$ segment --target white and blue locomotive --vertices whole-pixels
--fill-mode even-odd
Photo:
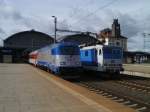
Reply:
[[[77,44],[72,43],[68,42],[63,42],[65,43],[58,43],[47,46],[38,50],[37,51],[37,58],[35,59],[36,63],[36,67],[37,66],[43,67],[51,71],[52,73],[60,75],[64,75],[69,76],[69,75],[73,77],[75,76],[75,77],[79,75],[79,72],[80,74],[82,70],[80,58],[80,50]]]
[[[119,74],[121,70],[122,71],[123,71],[122,62],[123,55],[123,51],[121,47],[111,46],[99,45],[95,45],[93,46],[89,46],[81,48],[80,53],[80,57],[82,64],[83,68],[86,70],[102,72],[116,73]]]

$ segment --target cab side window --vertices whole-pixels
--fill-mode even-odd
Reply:
[[[99,50],[99,54],[100,56],[102,52],[100,48]]]
[[[52,49],[51,52],[51,54],[54,54],[54,49]]]
[[[95,54],[96,56],[98,51],[96,50],[95,50]]]
[[[85,51],[85,56],[88,56],[88,51]]]

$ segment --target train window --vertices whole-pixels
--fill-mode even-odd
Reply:
[[[116,45],[119,46],[120,46],[120,42],[116,42]]]
[[[112,50],[112,54],[116,54],[116,50]]]
[[[104,53],[107,54],[112,54],[112,48],[105,47],[103,50]]]
[[[51,52],[52,55],[56,54],[55,49],[52,49]]]
[[[60,49],[60,54],[65,55],[78,55],[79,54],[79,50],[78,47],[74,46],[62,46]]]
[[[51,51],[51,54],[55,53],[54,52],[53,48]]]
[[[101,48],[99,51],[99,55],[101,55]]]
[[[119,50],[117,50],[117,54],[120,54],[122,52]]]
[[[85,56],[88,56],[88,51],[85,51]]]
[[[95,55],[97,55],[97,50],[95,50]]]
[[[117,54],[117,50],[112,50],[113,55],[114,54]]]
[[[112,53],[115,54],[120,54],[121,51],[119,50],[113,50]]]

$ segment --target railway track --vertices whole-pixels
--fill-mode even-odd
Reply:
[[[134,77],[123,78],[115,80],[103,80],[97,77],[95,77],[84,79],[83,78],[78,80],[78,81],[73,82],[79,85],[89,89],[89,90],[98,94],[100,94],[115,101],[123,104],[135,109],[136,110],[142,112],[150,112],[150,86],[146,86],[150,84],[147,84],[143,82],[147,81],[149,82],[150,80],[144,79],[146,80],[142,79],[140,80],[139,78],[137,81],[136,77],[134,80]]]
[[[135,76],[124,75],[123,80],[132,82],[133,83],[144,86],[148,86],[149,88],[150,84],[150,78],[139,77]],[[133,79],[134,79],[134,80],[133,81]]]
[[[137,90],[142,92],[146,92],[146,93],[150,94],[150,86],[144,85],[145,84],[140,84],[136,81],[120,80],[122,81],[116,81],[116,83],[118,83],[122,85],[127,88],[134,89],[132,90]]]

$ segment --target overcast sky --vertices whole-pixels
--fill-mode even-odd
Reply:
[[[77,30],[86,31],[98,32],[104,28],[111,27],[114,18],[118,18],[121,25],[122,34],[128,38],[128,49],[133,50],[142,50],[143,46],[143,39],[142,32],[150,33],[150,0],[0,0],[0,38],[4,39],[13,34],[18,32],[23,31],[34,29],[48,34],[53,35],[53,18],[50,16],[57,16],[58,20],[58,28]],[[0,39],[0,45],[2,45],[2,41]]]

